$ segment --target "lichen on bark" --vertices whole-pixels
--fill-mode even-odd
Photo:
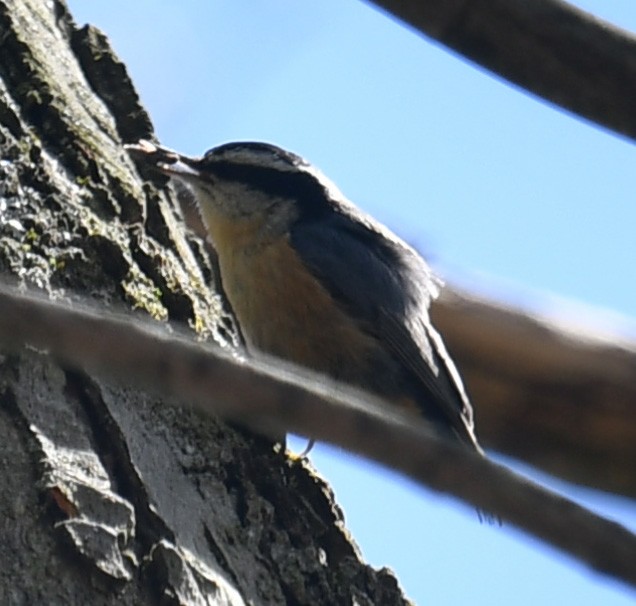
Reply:
[[[394,577],[388,570],[374,571],[363,562],[328,486],[308,464],[291,460],[268,440],[127,387],[61,366],[42,351],[4,355],[0,361],[0,453],[5,491],[0,496],[3,541],[0,550],[0,602],[4,604],[43,603],[143,604],[148,603],[401,604],[405,601]],[[62,1],[29,0],[0,2],[0,272],[3,280],[73,304],[156,321],[167,330],[189,330],[193,338],[214,340],[219,346],[233,348],[240,342],[235,325],[215,287],[215,271],[202,240],[187,229],[174,195],[160,183],[145,182],[122,148],[122,142],[152,137],[152,127],[122,64],[111,50],[105,35],[90,26],[78,30]]]

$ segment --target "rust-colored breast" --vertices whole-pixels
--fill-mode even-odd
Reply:
[[[257,220],[235,222],[219,216],[208,216],[206,220],[218,253],[224,288],[251,351],[259,350],[271,355],[331,376],[336,379],[375,393],[394,402],[398,406],[419,415],[417,399],[403,383],[403,369],[371,332],[348,315],[320,282],[305,266],[285,235],[272,242],[262,243],[262,223]]]
[[[364,373],[365,368],[379,348],[375,338],[365,333],[337,304],[328,292],[303,264],[286,237],[250,252],[248,244],[242,248],[237,245],[241,235],[235,234],[238,238],[233,241],[234,245],[220,252],[220,263],[225,290],[250,347],[343,379],[358,383],[357,375]]]

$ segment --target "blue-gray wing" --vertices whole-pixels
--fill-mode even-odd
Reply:
[[[311,272],[320,279],[338,303],[376,337],[389,354],[395,359],[418,381],[428,405],[432,405],[460,440],[479,449],[473,431],[472,409],[457,371],[445,348],[440,336],[431,324],[428,310],[430,302],[437,294],[439,285],[427,264],[414,250],[370,218],[336,211],[317,221],[299,221],[291,230],[292,245]]]

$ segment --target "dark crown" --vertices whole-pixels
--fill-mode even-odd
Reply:
[[[213,148],[207,151],[204,155],[202,159],[204,163],[231,160],[237,163],[251,164],[259,166],[270,166],[274,167],[279,162],[287,165],[291,168],[301,166],[307,166],[308,164],[304,159],[297,155],[272,144],[261,142],[230,142]]]

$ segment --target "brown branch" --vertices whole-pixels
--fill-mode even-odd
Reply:
[[[451,0],[372,0],[377,4],[423,33],[507,80],[576,114],[631,138],[636,139],[636,114],[633,109],[633,100],[636,94],[636,39],[628,33],[600,20],[585,12],[559,0],[489,0],[481,1]]]
[[[287,369],[265,364],[239,363],[230,356],[166,334],[159,329],[69,308],[40,299],[19,294],[5,288],[0,293],[0,339],[7,347],[21,347],[26,343],[49,351],[68,363],[109,377],[133,382],[177,397],[210,413],[219,414],[277,431],[289,430],[317,438],[359,453],[404,473],[425,486],[457,497],[495,514],[579,559],[597,570],[636,586],[636,537],[620,525],[609,521],[490,462],[431,435],[424,424],[414,423],[412,419],[388,412],[386,408],[336,385]]]
[[[557,323],[455,291],[446,290],[440,302],[433,306],[433,317],[465,379],[475,407],[479,435],[485,446],[522,459],[568,480],[636,498],[636,473],[633,463],[636,459],[636,344],[622,340],[614,334],[611,338],[577,327],[568,327],[566,322]]]

